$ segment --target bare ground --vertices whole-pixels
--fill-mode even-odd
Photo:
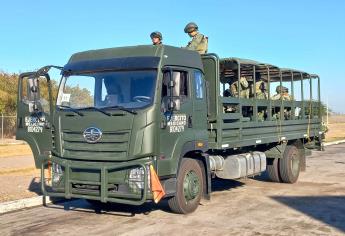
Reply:
[[[24,198],[29,197],[37,196],[40,192],[39,183],[38,184],[40,174],[39,170],[36,169],[34,165],[34,158],[30,155],[28,156],[22,156],[4,157],[0,158],[0,183],[2,187],[0,189],[0,202],[15,200]]]
[[[2,141],[8,145],[0,145],[0,182],[3,186],[0,190],[0,202],[20,199],[26,197],[36,196],[40,193],[37,182],[39,179],[39,171],[35,170],[33,156],[29,146],[21,141],[17,141],[12,139],[7,139]],[[345,139],[345,115],[335,115],[329,117],[329,130],[326,135],[326,141],[333,141],[343,139]]]
[[[345,139],[345,115],[333,115],[329,117],[328,131],[326,134],[326,140],[324,141],[329,142],[344,139]],[[326,121],[326,118],[323,119]]]
[[[211,201],[204,201],[195,212],[189,215],[178,215],[170,213],[164,203],[159,205],[149,204],[139,207],[119,205],[112,205],[101,210],[90,206],[86,201],[80,200],[73,201],[47,207],[39,207],[11,213],[0,216],[0,235],[157,235],[296,235],[345,235],[345,144],[327,147],[325,152],[313,152],[313,156],[308,158],[307,171],[302,173],[298,182],[294,185],[271,183],[264,176],[257,179],[249,179],[237,181],[223,180],[214,180],[212,197]]]

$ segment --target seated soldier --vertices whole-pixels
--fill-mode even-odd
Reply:
[[[290,101],[292,100],[292,96],[290,95],[289,94],[288,88],[287,88],[283,86],[277,86],[276,91],[277,95],[276,93],[273,97],[272,95],[272,100],[277,100]],[[291,109],[289,110],[285,108],[283,112],[284,118],[285,119],[287,120],[291,118]],[[280,112],[277,112],[275,115],[274,113],[272,118],[277,120],[280,119]]]
[[[241,89],[239,98],[249,98],[249,94],[250,90],[248,82],[246,78],[244,77],[240,77],[240,83]],[[238,81],[236,80],[231,80],[233,81],[229,83],[229,89],[223,92],[226,93],[233,97],[238,97],[239,91],[238,85]]]
[[[226,97],[230,97],[228,96],[234,97],[238,97],[239,91],[238,87],[238,83],[237,79],[232,79],[229,83],[229,88],[224,91],[223,96]],[[249,98],[249,96],[250,88],[247,80],[245,77],[241,77],[239,82],[240,82],[241,89],[240,94],[240,98]],[[229,106],[225,106],[225,112],[235,112],[236,110],[235,106],[227,105]]]
[[[288,88],[279,85],[279,86],[276,87],[276,94],[272,96],[271,100],[279,100],[281,99],[285,101],[291,101],[292,99],[291,95],[289,95],[289,91]]]
[[[267,86],[267,82],[265,82],[261,77],[259,73],[256,77],[255,90],[257,100],[258,99],[268,99]]]

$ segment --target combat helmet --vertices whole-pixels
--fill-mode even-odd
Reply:
[[[159,38],[161,41],[163,39],[162,36],[161,32],[157,31],[155,31],[150,34],[151,39],[155,37]]]
[[[191,22],[187,24],[184,29],[184,32],[187,33],[193,32],[194,30],[198,30],[198,25],[196,23],[192,22]]]
[[[287,87],[281,86],[280,85],[276,87],[276,92],[279,93],[288,93],[289,91]]]

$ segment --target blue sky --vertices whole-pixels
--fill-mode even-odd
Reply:
[[[345,113],[345,24],[345,1],[341,0],[302,0],[276,1],[272,0],[252,1],[248,0],[236,1],[229,0],[163,1],[110,1],[73,0],[45,1],[41,0],[29,1],[12,0],[1,2],[0,27],[0,70],[7,72],[22,72],[35,69],[48,64],[64,65],[72,53],[91,49],[143,44],[150,44],[149,34],[154,30],[162,31],[165,44],[183,46],[190,40],[182,30],[190,20],[199,23],[200,31],[209,37],[209,52],[215,52],[221,57],[241,57],[270,63],[282,67],[294,68],[321,75],[322,83],[322,100],[328,101],[333,111]]]

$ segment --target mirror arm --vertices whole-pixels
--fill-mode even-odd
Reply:
[[[174,83],[173,76],[173,72],[172,68],[169,68],[170,78],[169,84],[170,96],[170,100],[168,105],[168,109],[171,110],[172,113],[174,109],[174,92],[172,88],[175,86]]]
[[[44,76],[46,76],[51,68],[54,68],[62,71],[63,69],[63,67],[52,65],[48,65],[46,66],[45,66],[41,68],[35,72],[35,77]]]

